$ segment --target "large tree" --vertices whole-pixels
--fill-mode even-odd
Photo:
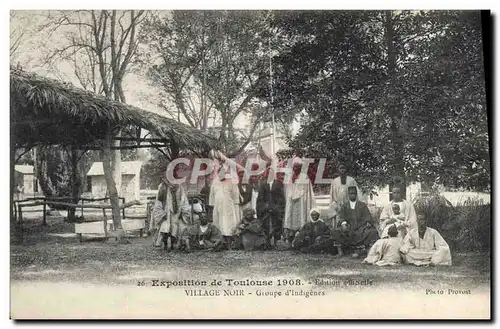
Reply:
[[[488,137],[480,17],[478,12],[410,11],[309,11],[305,12],[280,12],[275,15],[275,23],[289,47],[275,58],[277,74],[276,105],[290,111],[305,109],[308,120],[292,143],[292,147],[306,149],[312,153],[346,162],[367,188],[390,183],[392,177],[401,177],[406,181],[438,182],[450,186],[478,188],[486,188],[490,179],[489,168]]]
[[[96,92],[116,101],[126,102],[123,84],[126,75],[135,62],[138,51],[140,26],[146,17],[146,12],[142,10],[137,11],[133,10],[120,11],[116,10],[79,10],[75,11],[66,11],[50,12],[45,29],[65,36],[55,49],[51,49],[46,61],[46,65],[53,68],[55,60],[59,65],[62,61],[70,64],[73,69],[73,73],[83,88]],[[122,127],[110,127],[106,140],[102,143],[102,158],[107,187],[112,207],[112,215],[114,227],[118,229],[122,229],[119,207],[118,191],[121,185],[121,153],[119,149],[122,132]]]
[[[196,128],[206,131],[210,125],[219,124],[221,128],[220,138],[226,152],[233,155],[240,153],[252,140],[254,132],[261,121],[269,119],[269,103],[257,97],[269,84],[268,48],[270,25],[268,13],[260,11],[174,11],[151,18],[148,23],[148,28],[144,30],[147,36],[146,41],[150,50],[148,62],[151,80],[161,88],[162,106],[168,114]],[[249,133],[241,139],[236,134],[235,121],[241,114],[252,118]]]

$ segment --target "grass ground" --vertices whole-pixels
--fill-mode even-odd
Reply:
[[[130,238],[131,244],[116,245],[100,240],[91,240],[80,243],[73,234],[72,224],[62,222],[62,218],[49,218],[48,226],[42,227],[40,218],[27,221],[24,227],[24,238],[22,244],[17,244],[14,236],[11,240],[11,278],[13,282],[72,282],[114,285],[134,285],[141,280],[157,279],[164,280],[227,278],[244,279],[257,279],[272,278],[313,280],[318,278],[339,279],[354,279],[373,280],[375,287],[407,290],[434,289],[473,289],[488,290],[490,283],[490,257],[485,254],[453,254],[454,265],[450,267],[425,267],[403,266],[382,268],[361,264],[361,260],[347,257],[338,258],[328,255],[312,255],[298,254],[292,251],[275,251],[259,252],[229,251],[217,253],[196,252],[189,254],[173,252],[168,254],[152,247],[151,238]]]

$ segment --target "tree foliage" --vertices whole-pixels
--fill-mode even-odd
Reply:
[[[162,101],[160,105],[172,116],[204,131],[211,125],[220,125],[220,138],[226,152],[238,154],[250,143],[259,122],[269,119],[269,109],[265,99],[256,97],[267,87],[269,73],[268,64],[269,19],[266,13],[259,11],[184,11],[178,10],[165,15],[159,15],[149,20],[144,31],[149,49],[149,76],[154,83],[162,88]],[[241,141],[234,123],[240,115],[246,115],[253,118],[249,134]]]
[[[290,112],[305,110],[306,122],[290,144],[292,148],[305,149],[319,157],[329,157],[348,163],[352,171],[366,187],[389,184],[394,176],[405,177],[405,181],[417,181],[443,184],[450,187],[487,188],[490,180],[488,138],[480,14],[473,11],[400,11],[396,12],[368,11],[309,11],[305,12],[278,12],[273,22],[280,32],[280,39],[288,46],[275,59],[278,85],[276,89],[275,107],[280,107]]]

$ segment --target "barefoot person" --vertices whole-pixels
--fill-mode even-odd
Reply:
[[[332,233],[332,237],[335,242],[339,244],[339,254],[342,255],[345,248],[356,250],[358,249],[367,250],[379,239],[378,233],[373,224],[371,215],[367,206],[365,203],[358,200],[358,192],[356,187],[352,186],[348,188],[349,194],[349,202],[343,205],[339,213],[338,227]],[[359,257],[359,253],[355,250],[352,255],[354,257]]]
[[[232,181],[231,175],[227,166],[224,166],[221,173],[222,177],[219,181],[218,176],[213,180],[210,191],[209,204],[212,207],[212,221],[221,231],[225,241],[225,244],[230,248],[232,244],[232,237],[233,231],[239,222],[241,217],[240,208],[240,195],[237,183]]]
[[[424,214],[419,214],[417,218],[417,228],[408,232],[404,239],[403,245],[400,250],[403,255],[404,261],[409,264],[413,264],[418,266],[427,265],[452,265],[452,260],[449,246],[437,230],[427,227],[427,221]]]
[[[152,214],[157,232],[154,236],[154,246],[161,246],[162,242],[166,251],[170,251],[179,244],[178,238],[186,226],[190,224],[191,211],[191,207],[182,186],[170,184],[164,179],[158,189],[158,194],[154,204]]]

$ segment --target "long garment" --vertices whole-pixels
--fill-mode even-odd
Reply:
[[[332,238],[339,244],[343,246],[349,247],[362,246],[366,247],[370,246],[379,239],[377,229],[373,226],[371,214],[366,204],[360,201],[356,201],[354,209],[351,208],[349,203],[343,205],[339,213],[339,220],[336,228],[332,233]],[[348,226],[347,230],[341,230],[341,225],[343,221],[346,221]],[[372,225],[368,226],[368,222]]]
[[[224,236],[231,236],[234,228],[236,227],[240,220],[241,216],[240,212],[239,199],[240,196],[237,184],[233,184],[231,180],[229,179],[222,181],[215,179],[212,184],[210,191],[209,203],[213,208],[212,216],[213,222],[221,231]]]
[[[170,187],[166,187],[166,194],[165,198],[161,199],[158,196],[153,206],[152,214],[155,228],[157,229],[153,242],[155,246],[160,246],[162,242],[162,238],[163,234],[170,234],[173,238],[178,238],[186,227],[191,224],[191,207],[183,187],[179,185],[175,192]]]
[[[255,218],[249,222],[242,220],[236,228],[233,236],[237,237],[236,240],[236,245],[246,250],[261,250],[266,248],[267,238],[263,228],[261,220],[257,218]]]
[[[247,209],[254,209],[252,201],[253,193],[253,188],[251,185],[247,184],[240,184],[242,185],[238,185],[238,187],[240,195],[240,219],[243,215],[243,212]]]
[[[361,191],[358,186],[354,178],[350,176],[346,176],[346,181],[343,185],[340,176],[332,180],[330,191],[330,196],[329,217],[333,217],[332,227],[334,228],[337,226],[338,220],[336,218],[341,209],[343,205],[349,203],[348,194],[348,188],[352,186],[356,187],[358,192],[358,200],[361,196]]]
[[[309,212],[315,205],[314,195],[311,182],[308,178],[299,178],[293,183],[287,184],[285,188],[286,205],[285,206],[285,216],[283,224],[283,228],[287,231],[285,234],[288,238],[293,238],[298,230],[306,223],[309,216]],[[303,180],[306,183],[302,183]]]
[[[401,202],[397,202],[392,201],[384,206],[380,216],[379,229],[380,236],[383,238],[388,236],[387,232],[390,225],[387,225],[388,221],[392,218],[398,217],[394,214],[393,207],[395,203],[399,205],[400,209],[400,214],[404,215],[402,222],[406,224],[407,226],[406,230],[400,231],[398,235],[402,240],[407,232],[414,229],[417,229],[417,221],[416,212],[414,206],[410,202],[406,200],[402,200]]]
[[[223,243],[223,237],[221,232],[217,226],[209,222],[206,226],[202,226],[199,224],[191,226],[185,229],[182,236],[182,240],[184,244],[189,244],[190,248],[197,250],[215,250],[219,248]]]
[[[395,265],[400,264],[401,260],[400,249],[402,245],[402,240],[398,237],[392,237],[388,238],[384,238],[377,240],[370,250],[367,256],[363,261],[363,263],[371,264],[380,266]]]
[[[303,252],[321,252],[326,247],[325,242],[330,240],[330,234],[331,232],[328,226],[324,222],[323,220],[319,219],[315,221],[309,221],[301,228],[296,236],[293,241],[292,245],[294,249],[299,250]]]
[[[420,238],[418,228],[413,230],[409,231],[404,240],[403,245],[400,250],[403,255],[403,259],[409,264],[413,264],[418,266],[423,265],[452,265],[451,252],[449,246],[437,230],[427,227],[425,232],[423,238]]]
[[[283,221],[285,210],[285,205],[286,203],[283,184],[276,180],[270,184],[266,183],[260,185],[256,205],[256,209],[257,217],[262,219],[264,229],[268,238],[270,239],[274,237],[274,242],[280,239],[283,226]]]

